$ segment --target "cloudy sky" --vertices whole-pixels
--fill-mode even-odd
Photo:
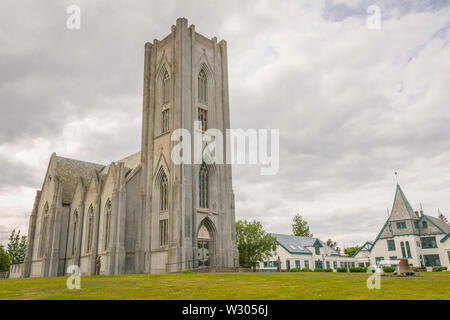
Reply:
[[[350,246],[374,239],[385,220],[394,196],[396,170],[404,192],[416,210],[421,202],[427,214],[436,215],[438,208],[450,217],[450,1],[359,1],[329,0],[201,1],[75,0],[45,1],[1,0],[0,8],[0,243],[4,243],[14,227],[26,232],[36,190],[41,187],[51,153],[106,164],[138,151],[140,147],[144,42],[165,38],[177,17],[186,17],[199,33],[228,41],[231,124],[233,128],[280,128],[280,172],[274,176],[260,176],[258,167],[234,166],[233,172],[237,219],[259,219],[269,232],[290,233],[292,216],[301,212],[316,237],[336,239],[341,246]],[[81,9],[81,30],[66,29],[66,7],[76,3]],[[381,26],[380,30],[367,28],[367,9],[371,4],[380,7]]]

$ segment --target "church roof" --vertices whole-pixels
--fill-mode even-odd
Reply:
[[[305,247],[311,247],[318,243],[323,247],[330,250],[331,255],[341,255],[318,238],[297,236],[271,233],[271,235],[275,237],[280,245],[290,253],[305,254],[312,254],[312,252]]]
[[[418,219],[417,215],[416,214],[413,210],[409,202],[405,196],[399,184],[397,184],[396,192],[394,201],[390,217],[390,221],[402,220],[407,219]]]
[[[86,185],[91,177],[94,170],[101,170],[104,166],[104,165],[93,163],[72,159],[56,156],[57,168],[59,178],[62,184],[62,204],[70,204],[72,200],[76,187],[79,178],[81,177]]]

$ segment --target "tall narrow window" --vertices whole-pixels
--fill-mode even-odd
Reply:
[[[169,75],[167,71],[165,71],[163,79],[162,88],[162,98],[163,104],[165,104],[169,102],[170,83],[170,79]]]
[[[168,183],[167,178],[165,174],[163,174],[163,176],[161,180],[160,191],[161,189],[160,200],[160,207],[162,212],[168,210]]]
[[[207,110],[206,110],[202,108],[198,108],[198,120],[201,124],[201,129],[202,131],[206,131],[207,129]]]
[[[74,216],[73,229],[72,250],[72,255],[74,255],[76,250],[76,238],[78,222],[78,212],[75,210]]]
[[[406,242],[406,247],[407,257],[410,258],[411,258],[411,254],[409,242],[407,240]]]
[[[206,105],[207,103],[207,79],[206,74],[203,69],[202,69],[199,74],[198,79],[198,101]]]
[[[202,208],[209,208],[209,183],[208,170],[205,163],[200,167],[199,176],[199,207]]]
[[[402,257],[405,258],[406,258],[406,254],[404,242],[401,242],[401,247]]]
[[[169,130],[169,109],[165,109],[167,110],[162,111],[162,133],[168,132]]]
[[[111,202],[112,201],[108,200],[105,210],[105,227],[104,246],[104,250],[107,250],[109,245],[110,238],[110,234],[111,216]]]
[[[160,220],[160,246],[166,246],[168,243],[168,219],[164,219]]]
[[[49,209],[48,204],[46,203],[43,211],[41,227],[41,231],[39,244],[38,255],[39,258],[42,258],[43,256],[45,244],[45,240],[47,231],[48,215]]]
[[[92,248],[93,227],[94,219],[93,211],[93,207],[91,206],[90,206],[88,216],[88,230],[87,249],[87,253],[90,253]]]

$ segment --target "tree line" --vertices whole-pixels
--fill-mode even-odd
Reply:
[[[15,228],[11,233],[10,238],[9,236],[9,241],[6,248],[2,245],[0,245],[0,272],[8,272],[11,264],[18,264],[23,263],[25,258],[27,243],[27,237],[23,235],[20,235],[20,230],[16,231]]]

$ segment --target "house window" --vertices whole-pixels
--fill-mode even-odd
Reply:
[[[47,202],[44,207],[43,213],[42,216],[41,231],[39,245],[38,253],[38,257],[41,258],[43,257],[45,244],[45,240],[47,232],[48,216],[49,209],[48,204]]]
[[[389,227],[389,231],[392,232],[392,226],[390,222],[388,226]]]
[[[393,240],[387,240],[388,250],[389,251],[395,251],[395,241]]]
[[[359,268],[360,267],[364,267],[364,263],[358,263]]]
[[[406,258],[406,254],[404,242],[401,242],[401,247],[402,257],[405,258]]]
[[[160,220],[160,246],[166,246],[168,243],[168,219],[164,219]]]
[[[207,129],[207,110],[206,110],[202,108],[198,108],[198,120],[201,124],[201,129],[202,131],[206,131]]]
[[[421,242],[422,246],[423,249],[432,248],[437,248],[436,238],[434,237],[423,237],[425,238],[421,238]]]
[[[406,247],[407,257],[410,258],[411,258],[411,254],[409,242],[407,240],[406,242]]]
[[[397,260],[397,257],[395,256],[391,256],[390,255],[389,260]]]
[[[168,183],[166,175],[163,172],[163,175],[161,179],[160,188],[160,211],[163,212],[168,210]]]
[[[398,222],[396,223],[397,229],[406,229],[406,222],[402,221],[404,222]]]
[[[76,238],[78,222],[78,213],[75,209],[74,218],[73,227],[72,251],[72,255],[74,255],[76,250]]]
[[[319,246],[315,246],[315,253],[316,255],[320,255],[320,247]]]
[[[419,229],[419,225],[418,221],[414,221],[414,225],[416,229]]]
[[[337,261],[333,261],[333,265],[334,269],[337,269]]]
[[[90,253],[92,248],[93,227],[94,218],[93,213],[93,208],[94,207],[90,206],[88,216],[88,234],[87,249],[87,253]]]
[[[169,109],[167,109],[162,112],[162,133],[168,132],[169,130]]]
[[[167,71],[166,70],[163,78],[162,89],[162,98],[163,104],[165,104],[169,102],[170,83],[170,79],[169,75]]]
[[[330,262],[328,261],[326,261],[326,268],[329,269],[330,267]]]
[[[273,267],[277,267],[277,261],[273,261]]]
[[[300,269],[300,260],[295,260],[295,264],[297,269]]]
[[[202,208],[209,208],[209,181],[208,170],[205,163],[204,162],[200,168],[199,175],[199,207]]]
[[[427,222],[424,220],[422,223],[422,228],[427,228]]]
[[[425,265],[426,266],[432,267],[435,266],[439,266],[441,265],[439,255],[437,254],[433,254],[435,255],[424,255]]]
[[[305,266],[305,268],[309,269],[309,261],[307,260],[305,260],[305,264],[304,262]]]
[[[344,264],[341,260],[340,265],[341,268],[344,267]]]
[[[381,261],[384,260],[384,257],[376,257],[375,260],[377,267]]]
[[[109,200],[108,199],[107,204],[105,210],[105,227],[104,246],[104,250],[107,250],[109,245],[110,240],[110,236],[111,218],[111,201]]]
[[[450,251],[446,252],[448,253],[448,258],[450,263]]]
[[[199,74],[198,79],[198,99],[201,103],[206,104],[207,104],[207,79],[205,71],[202,69]]]
[[[264,268],[267,268],[268,266],[268,262],[264,262]]]

